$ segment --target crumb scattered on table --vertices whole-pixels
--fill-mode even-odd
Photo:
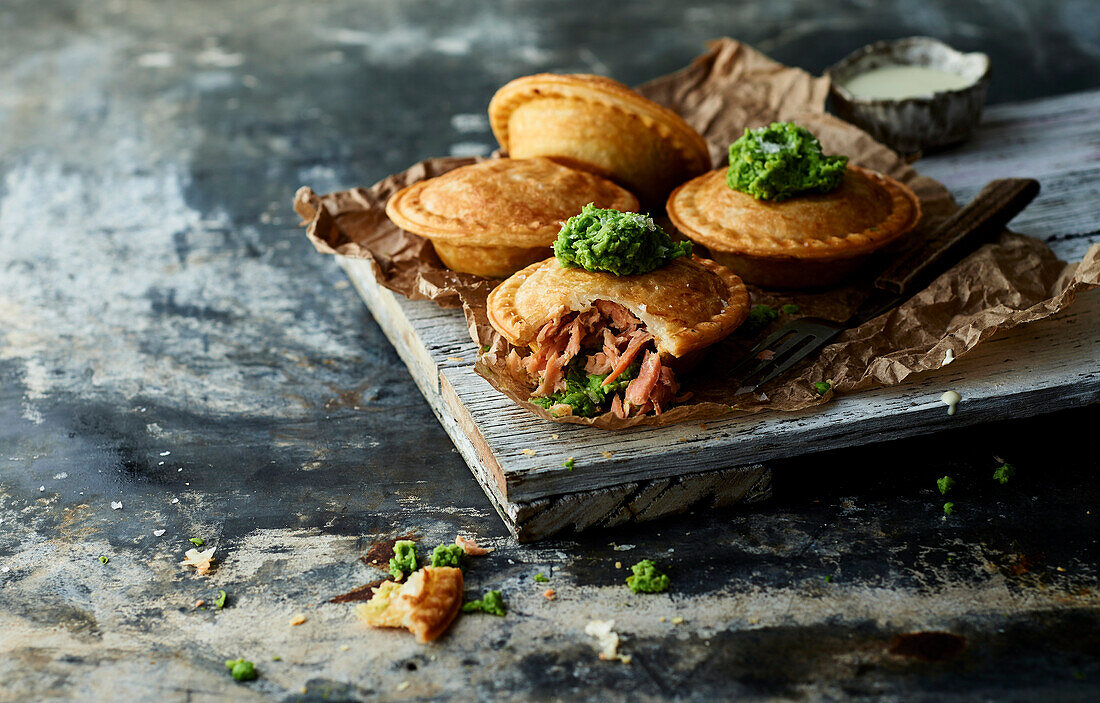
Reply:
[[[185,552],[185,559],[179,563],[185,566],[193,566],[197,574],[202,575],[208,574],[212,567],[214,553],[216,548],[212,547],[201,552],[195,548],[189,549]]]
[[[455,543],[463,548],[464,553],[469,556],[483,556],[492,551],[492,548],[486,548],[479,546],[475,539],[471,538],[466,538],[459,535],[455,539]]]

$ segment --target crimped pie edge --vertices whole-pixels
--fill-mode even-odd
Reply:
[[[692,257],[691,261],[718,276],[726,286],[728,295],[725,307],[718,313],[669,335],[665,335],[661,340],[660,350],[677,358],[695,350],[704,348],[720,340],[736,329],[748,316],[750,307],[748,291],[741,279],[725,267],[713,261],[699,257]],[[487,302],[487,312],[491,325],[515,347],[526,348],[536,337],[542,326],[527,322],[514,303],[517,291],[537,269],[560,265],[554,257],[531,265],[512,275],[492,291]],[[648,315],[638,316],[645,322]],[[610,295],[607,300],[618,303]]]
[[[510,116],[518,106],[535,98],[560,97],[593,103],[639,119],[645,127],[656,132],[659,137],[672,145],[682,156],[687,163],[706,170],[712,164],[706,140],[675,112],[640,95],[623,84],[607,77],[589,74],[565,74],[541,73],[514,79],[500,88],[493,96],[488,109],[491,129],[504,151],[510,151],[508,128]]]
[[[707,180],[720,177],[724,180],[726,169],[714,169],[681,185],[670,194],[666,207],[667,215],[679,231],[689,238],[715,250],[752,256],[814,259],[845,258],[867,254],[880,248],[913,228],[919,223],[922,213],[919,199],[909,188],[889,176],[850,163],[847,168],[858,173],[885,190],[891,199],[892,207],[890,213],[885,219],[862,231],[839,236],[793,240],[776,236],[736,233],[701,214],[706,209],[697,205],[694,198],[688,201],[687,196],[699,190]],[[688,209],[688,204],[695,206],[689,210],[694,219],[685,220],[681,208]]]
[[[399,190],[390,197],[386,204],[386,216],[399,228],[422,236],[447,240],[460,240],[465,244],[484,246],[529,246],[550,245],[561,230],[562,222],[530,223],[515,223],[510,227],[505,227],[498,223],[490,223],[448,216],[429,211],[420,206],[420,195],[435,179],[447,176],[443,174],[434,178],[424,179]],[[637,197],[628,190],[606,178],[577,169],[571,169],[593,183],[602,183],[618,192],[618,197],[625,196],[629,199],[620,210],[638,212],[640,205]],[[460,167],[460,169],[477,167],[487,163],[504,162],[503,158]]]

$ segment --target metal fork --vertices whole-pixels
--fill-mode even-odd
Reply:
[[[756,377],[761,376],[753,386],[753,391],[783,374],[847,330],[857,327],[899,305],[982,244],[998,236],[1010,220],[1027,206],[1039,192],[1039,183],[1032,179],[999,179],[991,182],[964,208],[957,212],[926,237],[908,245],[876,280],[870,296],[847,321],[841,322],[812,317],[801,318],[785,325],[753,348],[744,359],[730,370],[730,376],[739,378],[743,387]],[[761,360],[767,351],[772,353]]]

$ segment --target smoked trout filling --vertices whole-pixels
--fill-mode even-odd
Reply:
[[[663,364],[654,342],[644,323],[622,305],[598,299],[591,308],[578,312],[565,312],[542,327],[529,354],[523,357],[513,348],[506,360],[512,372],[527,374],[538,382],[530,400],[557,416],[574,415],[588,417],[607,411],[621,418],[653,412],[659,414],[677,400],[679,385],[671,368]]]

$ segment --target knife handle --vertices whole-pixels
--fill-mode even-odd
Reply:
[[[905,250],[875,281],[875,287],[901,296],[916,292],[913,285],[918,282],[926,282],[945,271],[981,245],[993,239],[1001,233],[1009,221],[1027,206],[1040,191],[1040,183],[1033,179],[1012,178],[993,180],[966,206],[947,219],[920,243]]]

